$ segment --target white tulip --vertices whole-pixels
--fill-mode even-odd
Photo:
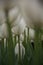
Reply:
[[[41,5],[41,2],[40,4],[38,0],[3,0],[5,1],[1,0],[0,1],[0,7],[3,8],[5,8],[9,9],[14,7],[17,6],[21,9],[20,10],[24,17],[26,21],[26,23],[27,25],[32,27],[36,26],[39,27],[43,26],[43,5]],[[3,7],[1,7],[1,6],[2,6]]]
[[[18,19],[16,21],[16,26],[14,23],[14,26],[12,28],[12,33],[16,34],[20,34],[24,32],[25,26],[26,26],[25,21],[22,16],[22,18],[20,17],[18,17]]]
[[[20,12],[19,13],[19,9],[16,5],[15,7],[9,10],[9,19],[11,24],[13,20],[13,23],[17,18]]]
[[[16,8],[10,10],[9,13],[9,20],[11,21],[10,24],[12,27],[12,29],[13,33],[17,34],[21,34],[24,30],[26,25],[25,22],[25,21],[21,15],[21,13],[19,11],[18,7],[14,7]],[[0,19],[2,19],[0,23],[0,25],[5,23],[6,21],[5,17],[6,19],[4,11],[1,11],[0,13],[1,15],[0,16],[1,18]],[[6,37],[4,36],[8,36],[5,34],[7,34],[8,30],[7,31],[6,26],[7,25],[4,25],[2,27],[1,25],[0,29],[2,29],[2,34],[1,32],[2,36]],[[4,26],[5,26],[5,28],[3,27]],[[7,32],[5,32],[6,30]],[[15,22],[12,22],[13,21]],[[4,30],[5,30],[5,31],[4,32]]]
[[[19,13],[16,18],[16,15],[15,17],[16,19],[14,21],[14,18],[11,24],[12,27],[17,25],[19,23],[22,16],[21,17],[21,13]]]
[[[18,18],[18,16],[20,12],[19,13],[19,9],[16,5],[16,7],[11,9],[11,11],[10,9],[8,13],[9,19],[11,21],[9,21],[12,26],[13,22],[15,23],[13,24],[17,23],[14,21],[21,16],[21,14]],[[0,10],[0,25],[6,22],[6,18],[4,10]]]

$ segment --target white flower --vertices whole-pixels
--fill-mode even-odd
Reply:
[[[24,41],[24,34],[20,34],[20,40],[23,41]]]
[[[22,16],[20,12],[19,11],[19,15],[17,12],[14,18],[12,15],[13,18],[11,22],[11,25],[12,27],[17,25],[19,23]],[[12,13],[12,12],[11,11],[11,13]]]
[[[20,43],[20,48],[21,60],[22,58],[22,51],[23,53],[23,58],[25,54],[25,49],[21,42]],[[15,47],[15,54],[18,55],[19,58],[19,43],[17,43]]]
[[[14,23],[14,26],[12,28],[12,33],[16,34],[20,34],[23,33],[26,25],[24,20],[22,16],[21,18],[19,17],[16,21],[16,26]]]
[[[6,23],[5,23],[1,25],[0,26],[0,38],[7,38],[8,36],[8,32]]]
[[[15,8],[10,10],[9,12],[9,16],[10,24],[12,28],[12,32],[15,34],[20,34],[24,31],[25,27],[26,26],[25,21],[22,16],[20,12],[19,13],[19,9],[20,8],[16,7]],[[1,22],[0,20],[0,25],[3,25],[1,26],[0,27],[1,30],[0,31],[2,31],[1,35],[2,33],[2,36],[6,37],[7,36],[6,33],[7,35],[8,30],[6,29],[7,25],[6,27],[7,23],[6,22],[6,19],[4,11],[2,11],[4,10],[0,11],[0,18]],[[5,26],[5,30],[4,32],[4,27],[3,26]],[[6,30],[7,32],[5,32]],[[6,24],[5,24],[5,23],[6,23]]]
[[[33,29],[29,28],[29,37],[30,39],[34,39],[35,35],[35,31]]]
[[[19,9],[16,5],[15,7],[9,10],[9,19],[11,24],[13,20],[14,23],[17,18],[20,12],[19,13]]]

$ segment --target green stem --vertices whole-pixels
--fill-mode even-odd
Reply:
[[[20,36],[18,34],[18,39],[19,51],[19,65],[21,64],[21,55],[20,44]]]
[[[6,17],[6,21],[8,29],[8,35],[9,33],[8,40],[8,65],[13,65],[14,63],[14,54],[13,43],[12,35],[11,28],[9,21],[8,10],[5,11]]]
[[[2,39],[1,42],[1,58],[2,56],[1,60],[2,58],[2,64],[4,64],[4,39]]]
[[[16,34],[15,36],[15,46],[16,44]]]
[[[26,43],[27,45],[26,40],[26,31],[24,31],[24,43],[23,44],[26,49]]]
[[[36,29],[35,32],[35,47],[34,58],[34,62],[35,64],[33,65],[39,65],[39,58],[40,46],[40,29]]]

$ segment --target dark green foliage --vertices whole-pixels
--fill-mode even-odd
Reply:
[[[26,32],[24,30],[24,41],[22,43],[25,48],[25,54],[23,58],[23,49],[22,52],[22,59],[21,59],[20,46],[20,36],[18,34],[18,39],[19,47],[19,60],[18,58],[17,54],[16,56],[14,50],[15,50],[16,42],[17,44],[16,39],[16,34],[14,37],[14,42],[12,39],[12,35],[11,30],[10,23],[8,23],[9,19],[7,22],[8,28],[9,33],[8,31],[9,35],[8,38],[6,40],[6,47],[4,49],[4,40],[3,38],[0,42],[0,65],[43,65],[43,41],[41,39],[41,35],[40,30],[34,30],[36,31],[35,35],[34,44],[34,49],[33,47],[30,41],[31,41],[29,38],[29,28],[28,30],[28,34],[27,32],[28,36],[27,38],[26,36]]]

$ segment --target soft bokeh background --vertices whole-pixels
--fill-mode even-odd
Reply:
[[[0,65],[43,65],[43,0],[0,0]]]

